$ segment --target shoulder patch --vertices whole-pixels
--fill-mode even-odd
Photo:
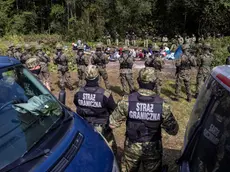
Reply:
[[[104,92],[104,97],[105,95],[108,99],[112,93],[110,90],[106,89]]]

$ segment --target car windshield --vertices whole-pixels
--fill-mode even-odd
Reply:
[[[58,102],[49,92],[27,69],[20,65],[12,67],[4,68],[0,69],[0,137],[0,169],[11,163],[23,155],[32,148],[51,127],[60,117],[62,114],[62,110],[61,106]]]
[[[230,171],[229,160],[230,162],[230,97],[230,93],[220,84],[211,76],[210,77],[204,86],[198,98],[189,122],[188,125],[186,137],[186,141],[190,142],[191,138],[195,133],[196,130],[196,135],[189,159],[189,164],[191,172],[204,171]]]

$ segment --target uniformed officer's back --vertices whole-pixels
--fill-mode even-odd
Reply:
[[[124,160],[122,166],[122,171],[138,171],[140,163],[144,163],[143,164],[144,171],[153,172],[157,171],[161,171],[162,157],[161,127],[169,134],[172,135],[176,135],[178,131],[178,125],[170,109],[170,105],[166,102],[160,97],[154,94],[153,90],[155,86],[155,81],[156,79],[154,70],[148,67],[146,67],[139,72],[138,82],[140,89],[136,92],[129,95],[124,96],[110,117],[110,127],[113,128],[120,127],[122,120],[127,119],[126,124],[126,138],[124,152]]]

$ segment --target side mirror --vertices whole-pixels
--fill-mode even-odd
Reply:
[[[65,104],[66,98],[66,94],[65,90],[61,90],[59,93],[59,97],[58,100],[63,104]]]

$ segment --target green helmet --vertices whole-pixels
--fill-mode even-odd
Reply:
[[[56,46],[57,51],[58,50],[61,50],[62,48],[62,46],[59,42]]]
[[[160,51],[160,47],[156,44],[155,43],[152,49],[154,51]]]
[[[36,67],[37,66],[39,66],[39,62],[37,58],[35,57],[31,57],[33,58],[29,58],[26,62],[26,67],[27,65],[28,69],[32,69]]]
[[[96,49],[102,49],[102,43],[98,43],[96,46]]]
[[[42,45],[38,44],[40,45],[36,45],[36,50],[42,50]]]
[[[86,75],[86,79],[91,80],[92,80],[96,79],[99,75],[99,73],[97,67],[94,65],[89,65],[86,69],[86,73],[85,71]]]
[[[21,44],[18,44],[14,47],[17,49],[21,49],[22,48]]]
[[[182,45],[182,50],[185,50],[190,48],[191,47],[187,44],[183,44],[185,45]]]
[[[128,51],[129,51],[128,47],[126,46],[124,46],[122,50],[123,52]]]
[[[13,48],[15,46],[13,45],[15,44],[11,43],[8,48]]]
[[[32,48],[30,44],[25,44],[25,48],[26,50],[30,50]]]
[[[211,44],[209,43],[204,43],[203,48],[206,49],[212,49]]]
[[[147,84],[153,82],[155,82],[156,78],[154,70],[149,67],[146,67],[140,70],[138,80],[142,82]]]

